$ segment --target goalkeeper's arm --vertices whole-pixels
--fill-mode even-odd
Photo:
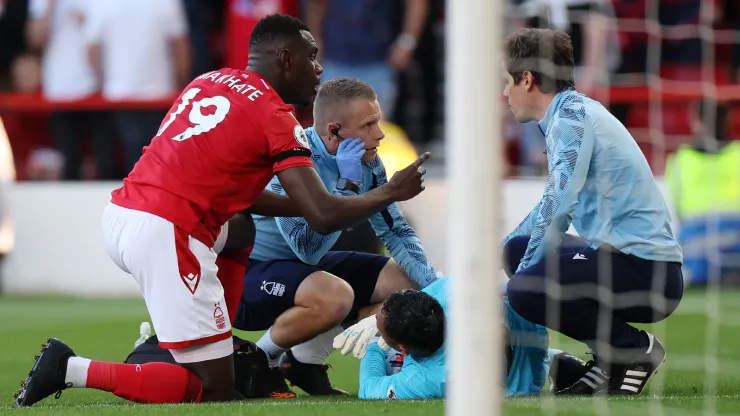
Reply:
[[[360,371],[360,387],[358,395],[359,399],[419,399],[442,398],[442,393],[436,391],[425,383],[419,368],[414,365],[404,366],[402,372],[386,377],[385,362],[385,352],[374,341],[368,349],[367,353],[361,362]]]

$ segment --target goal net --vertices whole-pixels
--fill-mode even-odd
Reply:
[[[735,335],[740,322],[740,140],[740,58],[740,0],[471,0],[446,2],[446,113],[447,185],[449,192],[447,262],[452,280],[452,319],[449,330],[449,379],[446,409],[447,415],[592,414],[709,415],[740,414],[740,336]],[[630,132],[647,160],[672,217],[671,232],[682,248],[684,290],[678,308],[667,318],[651,324],[634,323],[636,327],[655,335],[666,347],[666,359],[640,395],[624,397],[573,398],[552,395],[546,387],[539,397],[505,398],[502,326],[489,324],[502,321],[501,304],[491,301],[507,281],[502,272],[501,241],[532,209],[543,193],[547,171],[544,137],[534,123],[517,124],[501,97],[502,38],[518,28],[536,26],[569,30],[574,45],[576,89],[601,102]],[[584,289],[581,294],[606,305],[637,303],[636,297],[647,296],[655,310],[670,310],[660,288],[616,298],[607,288],[624,276],[612,275],[610,264],[602,264],[596,290]],[[589,360],[587,345],[550,330],[550,347]],[[607,342],[612,314],[600,309],[598,342]],[[548,297],[562,300],[579,294],[555,284],[546,286]],[[547,258],[548,280],[557,282],[558,266]],[[555,320],[560,311],[548,304],[547,318]],[[569,234],[578,235],[571,226]]]

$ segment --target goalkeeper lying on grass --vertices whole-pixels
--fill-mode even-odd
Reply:
[[[448,278],[441,278],[421,291],[407,290],[394,293],[386,299],[379,314],[367,318],[351,327],[335,338],[334,347],[342,349],[342,355],[352,351],[357,358],[361,358],[359,398],[364,399],[427,399],[444,397],[446,380],[446,361],[445,328],[448,315]],[[553,382],[554,392],[574,384],[586,371],[585,362],[562,351],[549,349],[549,336],[544,327],[526,321],[513,311],[504,296],[503,305],[506,373],[504,377],[507,397],[536,394],[543,388],[549,375]],[[387,368],[387,357],[394,357],[399,351],[403,356],[403,366],[397,374]]]

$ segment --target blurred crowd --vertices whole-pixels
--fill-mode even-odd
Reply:
[[[261,17],[273,13],[287,13],[304,19],[319,43],[324,79],[349,75],[369,82],[377,90],[385,118],[402,127],[417,148],[433,151],[436,161],[444,160],[444,0],[0,0],[0,97],[7,97],[0,111],[11,140],[20,179],[39,180],[121,179],[130,169],[155,133],[173,98],[195,75],[224,66],[240,68],[246,67],[250,30]],[[721,30],[740,30],[740,0],[509,0],[506,32],[522,26],[559,28],[568,32],[572,38],[577,69],[576,80],[578,90],[592,96],[603,86],[645,85],[652,75],[680,81],[699,80],[709,59],[715,64],[717,83],[737,83],[740,78],[740,39],[725,43],[701,35],[700,26]],[[661,114],[664,137],[656,147],[656,140],[640,135],[641,128],[649,133],[648,104],[610,104],[612,110],[633,132],[657,170],[662,171],[667,152],[706,135],[724,140],[740,137],[731,106],[710,103],[687,102],[663,106]],[[546,171],[542,134],[533,122],[523,125],[506,123],[506,149],[513,175],[538,175]],[[13,100],[38,98],[39,106],[13,110]],[[64,105],[86,99],[119,104],[88,106]],[[297,109],[305,125],[311,124],[310,108]],[[491,68],[491,76],[498,77],[498,68]],[[486,53],[486,43],[480,44],[480,53]]]

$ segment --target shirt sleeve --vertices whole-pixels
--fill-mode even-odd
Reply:
[[[438,273],[431,263],[414,229],[409,225],[398,204],[394,202],[379,213],[372,216],[370,222],[376,234],[380,239],[392,257],[401,267],[411,280],[423,288],[437,280]],[[372,169],[372,183],[367,187],[371,190],[387,183],[387,173],[381,160],[379,157],[366,165]]]
[[[338,231],[330,234],[322,235],[311,228],[305,218],[301,217],[276,217],[275,220],[279,231],[294,253],[302,262],[314,265],[332,248],[341,235],[342,231]],[[269,186],[269,190],[280,195],[287,195],[277,178],[273,178]],[[350,191],[333,190],[331,194],[343,196],[356,195]]]
[[[520,236],[527,235],[531,235],[534,228],[535,221],[539,213],[541,205],[541,200],[518,226],[506,237],[503,239],[502,246],[506,245],[511,239]]]
[[[49,8],[49,0],[29,0],[28,7],[29,19],[36,19],[43,18],[46,13],[48,12]]]
[[[163,23],[165,24],[165,30],[168,36],[172,38],[182,37],[187,35],[188,27],[185,9],[182,0],[160,0],[165,8],[165,14],[164,12],[165,19]]]
[[[539,211],[536,217],[528,246],[517,270],[518,273],[543,259],[546,250],[558,244],[570,225],[578,194],[585,183],[595,143],[595,136],[583,113],[583,107],[574,108],[564,107],[560,111],[548,139],[553,149],[548,149],[548,161],[549,173]]]
[[[105,15],[106,9],[104,2],[98,2],[92,1],[85,4],[85,13],[84,32],[85,38],[88,43],[100,43],[102,39],[103,29],[105,26]]]
[[[301,166],[312,166],[313,164],[310,158],[311,152],[307,136],[304,130],[290,111],[288,107],[283,107],[276,110],[272,115],[268,124],[267,133],[267,137],[270,155],[273,161],[273,171],[276,173],[289,168]]]
[[[416,366],[406,366],[398,373],[390,376],[386,376],[385,365],[385,352],[374,341],[369,347],[365,356],[361,361],[360,368],[360,386],[358,395],[359,399],[382,399],[386,400],[397,399],[401,400],[438,398],[429,393],[431,389],[425,388],[424,377]]]

